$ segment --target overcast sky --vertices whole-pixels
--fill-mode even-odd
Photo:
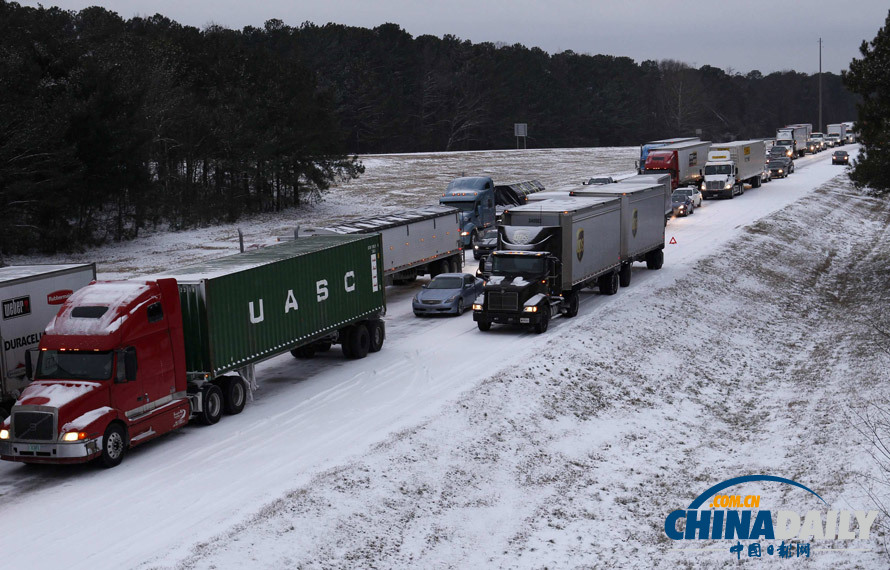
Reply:
[[[202,28],[210,23],[236,29],[246,26],[262,26],[266,20],[276,18],[295,27],[308,20],[320,25],[330,22],[370,28],[389,22],[397,24],[413,36],[450,34],[475,42],[500,42],[536,46],[551,53],[571,50],[578,53],[628,56],[639,62],[648,59],[675,59],[697,67],[707,65],[743,73],[756,69],[766,74],[787,69],[812,74],[819,70],[819,37],[823,38],[822,69],[836,73],[847,68],[863,40],[871,41],[886,20],[890,6],[887,0],[811,0],[805,3],[792,0],[681,0],[614,0],[609,2],[589,0],[172,0],[61,0],[42,3],[76,11],[92,5],[101,5],[125,18],[159,13],[181,23]],[[19,4],[36,6],[39,2],[20,0]]]

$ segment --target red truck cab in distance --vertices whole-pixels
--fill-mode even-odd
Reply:
[[[109,467],[119,463],[126,447],[138,445],[186,424],[191,415],[187,387],[180,299],[175,278],[155,281],[96,282],[75,292],[66,302],[41,339],[33,381],[24,391],[0,434],[0,458],[7,460],[34,463],[77,463],[99,458]],[[10,426],[16,438],[10,440]]]

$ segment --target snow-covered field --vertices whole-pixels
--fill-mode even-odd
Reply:
[[[388,289],[387,346],[362,361],[344,361],[335,350],[307,363],[280,356],[257,369],[261,387],[244,412],[210,427],[190,426],[133,451],[118,468],[0,466],[0,497],[5,524],[0,543],[5,564],[13,568],[412,568],[723,567],[735,560],[726,541],[676,544],[664,535],[664,518],[716,483],[739,475],[765,474],[794,479],[815,490],[836,510],[877,508],[867,491],[878,472],[856,428],[863,405],[884,400],[890,344],[873,325],[886,327],[887,279],[890,274],[890,205],[858,194],[825,153],[797,161],[797,173],[730,200],[708,202],[691,217],[671,220],[663,270],[635,266],[631,286],[610,297],[586,293],[577,319],[554,321],[544,336],[502,327],[480,334],[469,315],[450,319],[414,319],[409,301],[420,285]],[[437,191],[455,175],[485,173],[502,182],[538,177],[550,189],[573,186],[589,175],[630,172],[636,149],[577,149],[368,157],[368,172],[310,212],[240,224],[252,243],[263,244],[283,228],[347,216],[358,202],[374,211],[435,202]],[[81,259],[98,261],[100,277],[126,277],[233,250],[237,242],[232,227],[154,236],[87,254]],[[868,542],[814,542],[810,563],[822,568],[886,568],[883,535],[875,527]],[[736,492],[763,495],[764,508],[805,511],[815,507],[788,486],[748,484]],[[754,563],[788,565],[802,562],[771,560]]]

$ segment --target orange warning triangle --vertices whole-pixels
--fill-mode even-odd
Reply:
[[[672,237],[670,240],[669,244],[677,244],[675,237]]]

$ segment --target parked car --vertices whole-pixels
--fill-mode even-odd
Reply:
[[[845,165],[849,164],[849,156],[847,152],[842,150],[838,150],[833,152],[832,157],[832,164],[841,164]]]
[[[685,216],[693,214],[695,208],[692,197],[689,194],[681,192],[681,188],[672,192],[672,210],[674,215],[681,216]]]
[[[792,160],[787,157],[775,157],[770,159],[769,164],[769,169],[772,177],[786,178],[794,169],[794,165]]]
[[[582,182],[583,185],[595,185],[610,184],[616,182],[613,178],[609,176],[610,177],[594,177],[585,182]]]
[[[687,195],[691,198],[693,203],[693,207],[700,207],[702,203],[703,199],[702,193],[698,187],[685,187],[676,189],[673,193],[681,193]]]
[[[494,228],[490,228],[485,230],[477,241],[473,248],[474,259],[478,260],[482,257],[497,249],[498,241],[498,231],[496,227]]]
[[[416,316],[424,316],[438,314],[449,314],[462,315],[465,309],[471,308],[473,301],[483,292],[483,280],[470,274],[462,273],[445,273],[438,275],[422,288],[415,296],[412,303],[413,311]]]

